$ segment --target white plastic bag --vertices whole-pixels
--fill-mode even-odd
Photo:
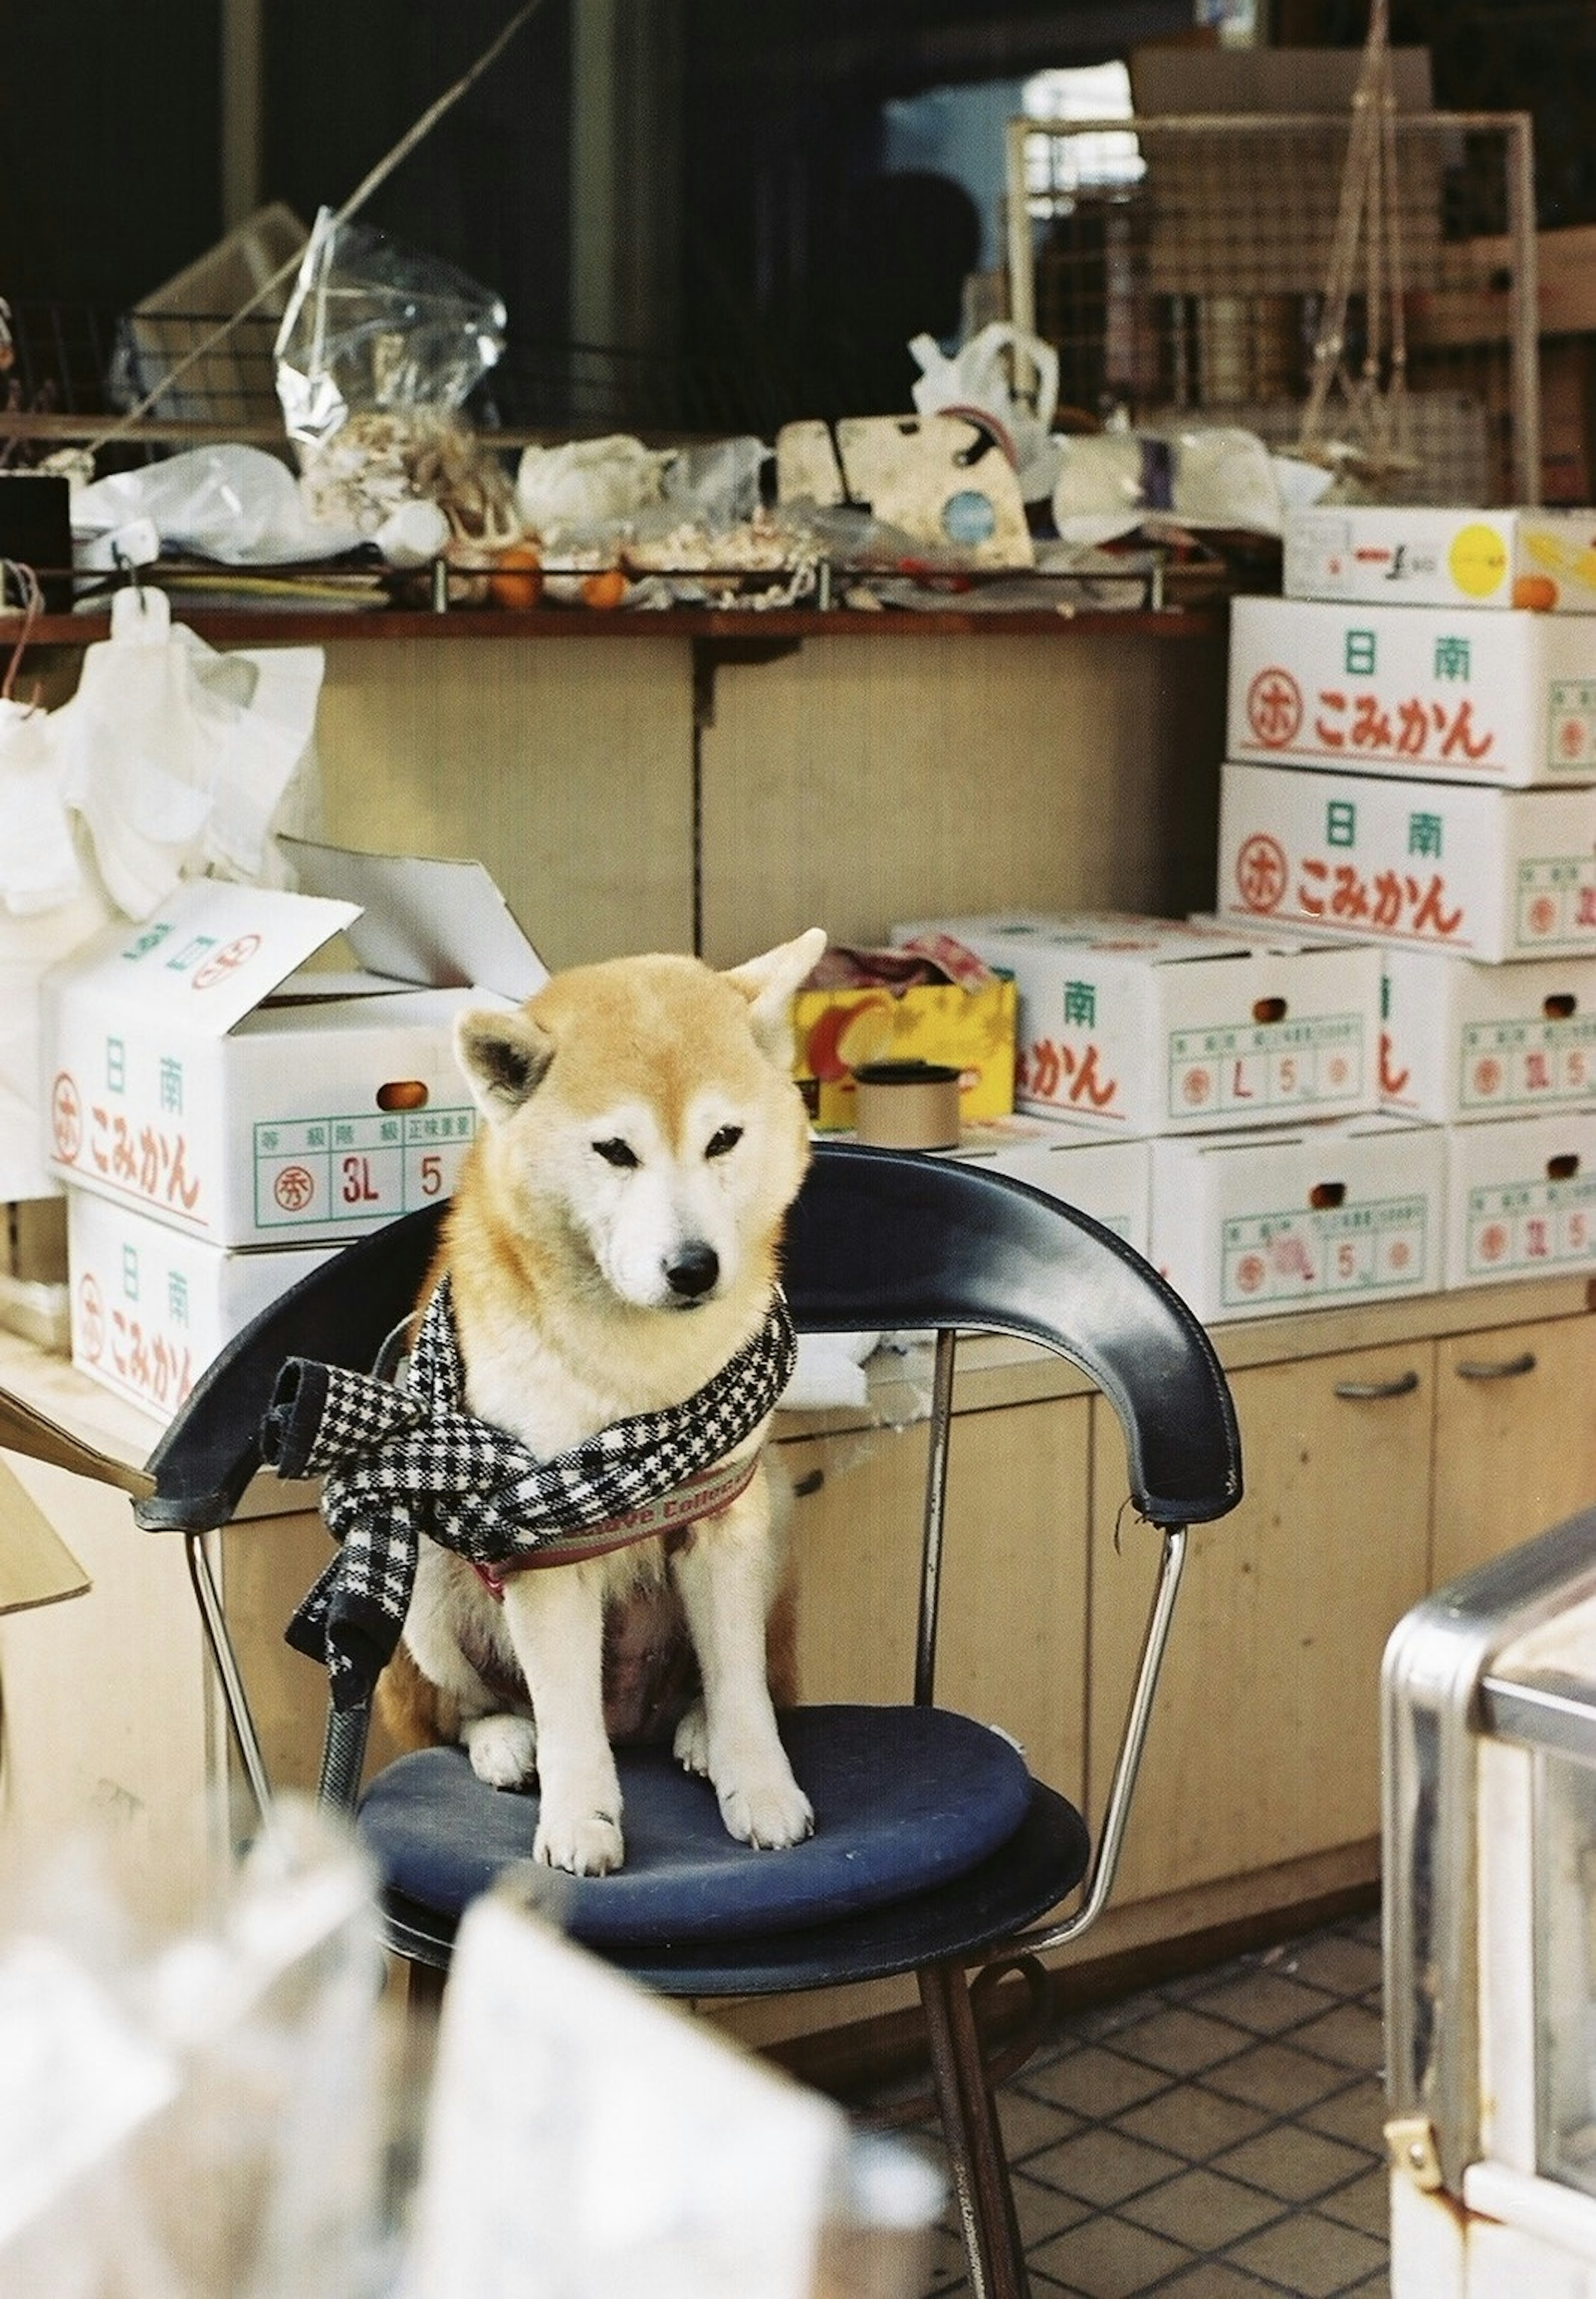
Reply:
[[[129,585],[113,598],[111,638],[87,650],[78,693],[53,716],[63,795],[83,819],[101,877],[112,901],[132,919],[145,918],[182,876],[207,873],[261,884],[283,884],[286,876],[270,837],[293,796],[305,797],[314,769],[313,733],[325,656],[318,647],[216,652],[184,625],[173,625],[164,594]]]
[[[154,465],[111,475],[75,492],[71,502],[75,559],[80,567],[110,569],[122,558],[139,565],[154,555],[137,530],[146,525],[157,544],[230,565],[286,564],[326,559],[354,547],[362,538],[352,525],[342,527],[310,519],[295,475],[277,456],[244,444],[221,444],[182,452]]]
[[[528,532],[546,541],[569,530],[587,528],[619,520],[661,501],[664,473],[676,451],[653,451],[630,435],[617,435],[546,447],[528,446],[520,460],[515,487],[517,507]]]
[[[112,913],[98,890],[90,886],[80,866],[49,713],[0,699],[0,1202],[55,1194],[57,1185],[45,1166],[39,1068],[39,990],[45,974],[105,924]]]
[[[1022,497],[1027,503],[1049,497],[1059,471],[1061,444],[1050,432],[1058,390],[1058,357],[1053,346],[1004,322],[993,322],[984,328],[949,358],[928,334],[915,336],[908,346],[923,370],[911,390],[916,408],[921,414],[961,413],[983,418],[996,429],[1018,477]],[[1022,361],[1030,363],[1038,379],[1034,407],[1015,394],[1013,369]]]
[[[383,2152],[389,2128],[373,1875],[351,1834],[307,1805],[284,1800],[245,1862],[225,1905],[174,1938],[150,1939],[105,1841],[77,1839],[38,1880],[8,1878],[0,1925],[0,2299],[372,2299],[391,2289],[396,2245],[384,2220]]]

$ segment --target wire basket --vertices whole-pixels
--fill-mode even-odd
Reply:
[[[286,441],[275,383],[276,315],[247,312],[195,361],[189,355],[222,328],[229,314],[153,309],[121,312],[57,302],[21,301],[11,306],[12,366],[0,388],[0,419],[11,461],[27,460],[64,442],[112,435],[115,461],[142,461],[155,453],[223,439],[280,448]],[[463,411],[484,436],[502,436],[506,447],[532,437],[621,430],[669,437],[772,432],[785,414],[777,378],[753,373],[744,364],[565,341],[528,342],[512,337]],[[138,419],[123,428],[121,418],[140,409]]]
[[[1144,428],[1196,421],[1249,427],[1282,450],[1296,443],[1306,410],[1351,128],[1350,116],[1257,113],[1052,123],[1015,120],[1009,129],[1007,197],[1010,302],[1015,322],[1058,348],[1060,403],[1095,416],[1121,406]],[[1407,462],[1368,489],[1381,499],[1442,504],[1537,503],[1541,490],[1533,159],[1529,115],[1421,112],[1397,116],[1394,228],[1401,246],[1409,436]],[[1369,314],[1355,295],[1349,314],[1347,365],[1359,367]]]

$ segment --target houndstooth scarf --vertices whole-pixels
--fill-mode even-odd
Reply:
[[[261,1430],[262,1457],[283,1478],[325,1474],[320,1507],[340,1551],[290,1621],[287,1641],[328,1666],[334,1706],[345,1709],[368,1697],[404,1625],[422,1534],[469,1558],[492,1584],[491,1567],[569,1562],[656,1534],[727,1506],[752,1478],[755,1462],[726,1463],[774,1407],[793,1371],[797,1346],[784,1298],[777,1291],[764,1327],[707,1384],[680,1405],[624,1418],[544,1463],[510,1434],[470,1415],[448,1278],[444,1278],[427,1304],[402,1389],[379,1377],[298,1357],[286,1363]]]

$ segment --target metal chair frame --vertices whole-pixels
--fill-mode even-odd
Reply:
[[[957,1337],[974,1329],[1007,1332],[1053,1351],[1085,1372],[1115,1407],[1126,1440],[1132,1504],[1161,1536],[1157,1577],[1106,1801],[1074,1911],[918,1969],[933,2084],[949,2145],[957,2206],[977,2299],[1024,2299],[1027,2275],[993,2089],[1016,2057],[985,2058],[966,1971],[983,1968],[989,1981],[1017,1970],[1044,2002],[1041,1959],[1076,1941],[1099,1918],[1112,1889],[1185,1558],[1188,1526],[1226,1515],[1242,1498],[1240,1447],[1228,1388],[1205,1332],[1185,1304],[1139,1256],[1096,1222],[1020,1183],[943,1159],[835,1144],[820,1146],[789,1226],[785,1282],[800,1331],[929,1330],[936,1333],[913,1689],[918,1706],[934,1702]],[[135,1506],[142,1524],[182,1530],[196,1601],[251,1793],[269,1825],[273,1794],[209,1550],[209,1534],[230,1519],[260,1460],[255,1434],[280,1363],[297,1353],[364,1369],[413,1305],[432,1255],[442,1209],[429,1208],[350,1249],[271,1307],[210,1367],[149,1462],[156,1491]],[[330,1710],[319,1790],[323,1800],[353,1812],[364,1762],[369,1710]],[[387,1931],[394,1952],[436,1971],[447,1964],[448,1942],[393,1909]]]

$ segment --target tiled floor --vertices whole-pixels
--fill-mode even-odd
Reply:
[[[1370,1914],[1063,2022],[1002,2096],[1002,2112],[1035,2299],[1063,2292],[1086,2299],[1384,2299],[1388,2288],[1378,1917]],[[962,2252],[954,2234],[939,2233],[927,2292],[951,2295],[965,2287]]]

